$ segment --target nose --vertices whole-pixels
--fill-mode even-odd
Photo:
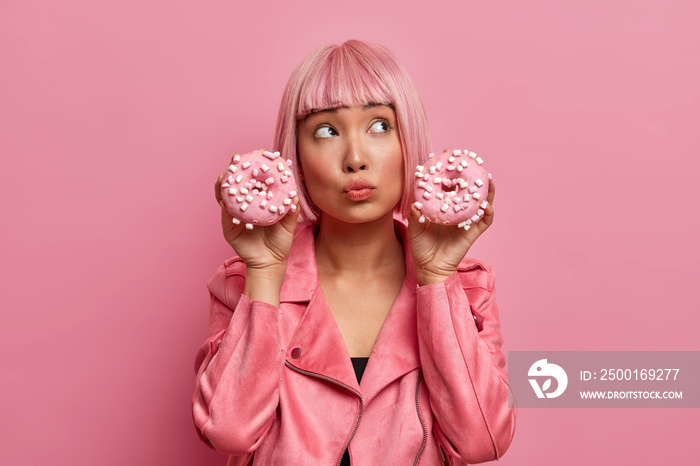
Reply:
[[[347,173],[353,173],[366,170],[369,168],[369,158],[365,147],[360,137],[353,137],[347,141],[343,163],[343,171]]]

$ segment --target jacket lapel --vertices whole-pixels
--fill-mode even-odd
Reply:
[[[366,402],[383,388],[398,378],[420,366],[417,336],[416,305],[416,281],[414,268],[407,243],[405,225],[396,222],[404,243],[407,275],[401,290],[384,323],[371,354],[360,386],[357,382],[350,358],[342,336],[321,291],[314,250],[314,226],[307,226],[298,233],[288,260],[287,272],[280,295],[281,303],[308,303],[299,320],[286,348],[286,361],[296,368],[340,383],[361,393]]]
[[[324,298],[320,287],[314,249],[314,227],[310,225],[299,231],[295,239],[288,261],[286,276],[280,294],[281,303],[294,303],[309,302],[301,315],[286,349],[286,361],[294,367],[343,384],[358,392],[360,388],[357,382],[347,349],[334,318]]]
[[[406,271],[407,275],[401,290],[392,307],[382,328],[368,360],[368,364],[362,378],[361,389],[366,402],[377,394],[381,390],[395,380],[420,366],[417,332],[416,293],[417,282],[415,272],[406,235],[406,228],[403,223],[395,222],[402,239],[404,246],[406,261]]]

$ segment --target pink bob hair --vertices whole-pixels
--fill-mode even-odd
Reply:
[[[297,180],[301,180],[297,148],[297,122],[315,110],[364,105],[370,102],[392,106],[396,114],[399,135],[404,158],[403,169],[403,197],[395,209],[395,213],[405,217],[409,214],[413,196],[413,177],[415,165],[424,163],[431,148],[427,119],[424,108],[411,78],[386,47],[357,40],[349,40],[340,45],[325,45],[312,52],[293,72],[286,86],[280,106],[276,128],[274,146],[287,158],[293,161],[292,167]],[[310,198],[304,185],[301,181],[298,187],[301,211],[305,221],[317,222],[320,211]]]

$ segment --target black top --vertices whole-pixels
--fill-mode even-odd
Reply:
[[[368,357],[355,357],[351,359],[355,373],[358,383],[360,383],[368,361]]]
[[[352,363],[356,376],[358,383],[360,383],[368,361],[368,357],[359,357],[355,358],[351,358]],[[350,466],[350,460],[349,455],[347,449],[346,449],[340,464],[340,466]]]

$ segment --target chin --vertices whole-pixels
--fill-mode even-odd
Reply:
[[[371,212],[342,212],[338,215],[332,216],[340,221],[351,224],[372,223],[386,217],[393,218],[393,214],[394,208],[385,211]]]

